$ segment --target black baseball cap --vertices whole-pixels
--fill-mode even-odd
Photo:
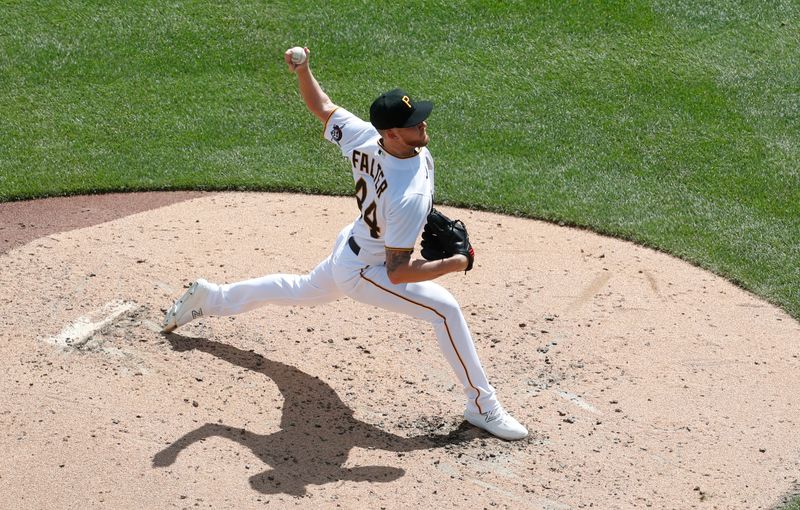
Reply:
[[[370,108],[370,121],[375,128],[382,130],[396,128],[412,127],[424,121],[430,114],[433,108],[433,103],[429,101],[415,101],[402,89],[397,88],[382,94],[373,102]]]

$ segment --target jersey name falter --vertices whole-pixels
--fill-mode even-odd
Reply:
[[[377,198],[380,198],[383,192],[387,189],[388,185],[380,164],[374,158],[370,158],[369,155],[355,149],[352,154],[352,164],[354,170],[370,176],[372,178]]]

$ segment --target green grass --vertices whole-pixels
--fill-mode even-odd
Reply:
[[[335,101],[363,115],[376,92],[398,84],[438,103],[430,124],[439,172],[439,201],[574,224],[667,251],[716,272],[800,316],[800,35],[797,2],[598,2],[422,2],[373,7],[368,17],[362,3],[307,2],[304,9],[291,2],[178,2],[6,2],[0,13],[0,137],[0,200],[116,190],[167,189],[262,189],[347,194],[351,185],[333,150],[319,141],[319,127],[298,99],[294,81],[281,64],[282,49],[300,41],[312,47],[316,73]]]
[[[375,92],[399,85],[437,102],[430,129],[439,172],[439,201],[562,222],[665,250],[724,276],[800,317],[800,7],[797,2],[721,1],[417,2],[366,7],[364,2],[260,2],[5,2],[0,12],[0,140],[0,201],[52,195],[144,189],[259,189],[344,194],[353,186],[334,150],[320,140],[318,123],[304,110],[293,80],[280,61],[283,49],[298,42],[310,45],[316,73],[334,101],[364,116]]]
[[[800,495],[790,498],[791,500],[786,503],[776,507],[780,510],[800,510]],[[797,492],[794,493],[797,494]]]
[[[352,182],[335,150],[320,138],[320,126],[300,102],[294,79],[282,63],[282,50],[299,43],[310,46],[316,75],[335,102],[363,116],[376,93],[398,85],[437,104],[430,122],[439,201],[580,226],[669,252],[722,275],[800,317],[800,5],[795,1],[672,0],[628,1],[414,1],[398,3],[307,1],[303,2],[19,1],[0,0],[0,201],[68,194],[154,189],[249,189],[351,194]]]

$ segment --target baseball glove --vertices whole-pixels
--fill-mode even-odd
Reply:
[[[428,216],[422,235],[421,254],[426,260],[438,260],[448,258],[458,254],[465,255],[469,261],[465,272],[472,269],[475,256],[474,251],[470,243],[467,230],[463,222],[459,220],[454,221],[433,208]]]

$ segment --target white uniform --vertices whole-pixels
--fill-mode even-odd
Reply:
[[[467,411],[485,413],[498,406],[494,388],[489,383],[479,360],[469,330],[458,303],[448,291],[432,281],[402,284],[390,283],[385,264],[385,248],[412,251],[420,235],[432,206],[434,167],[432,158],[427,148],[420,149],[416,155],[408,158],[397,158],[387,153],[380,144],[380,135],[372,125],[340,107],[332,113],[325,125],[325,137],[338,145],[351,167],[356,187],[356,198],[362,215],[338,234],[332,253],[310,273],[304,276],[277,274],[226,285],[212,285],[203,310],[203,315],[229,315],[241,313],[267,304],[288,305],[313,305],[329,302],[345,295],[362,302],[425,320],[434,326],[440,348],[464,388]]]

